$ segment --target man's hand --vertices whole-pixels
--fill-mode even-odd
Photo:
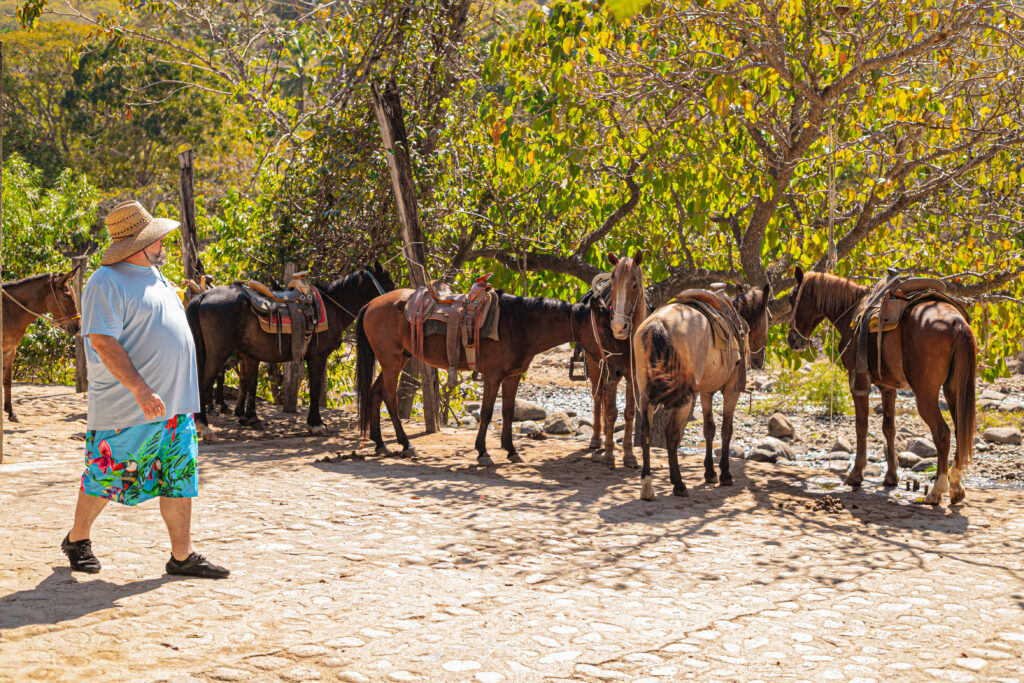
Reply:
[[[133,392],[133,396],[149,422],[153,422],[165,417],[166,411],[166,407],[160,396],[147,386],[138,392]]]

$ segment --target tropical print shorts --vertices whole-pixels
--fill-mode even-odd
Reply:
[[[184,498],[197,496],[198,490],[197,464],[198,442],[193,416],[182,414],[166,420],[116,430],[88,430],[86,434],[86,469],[82,477],[81,488],[87,494],[132,506],[154,497]]]

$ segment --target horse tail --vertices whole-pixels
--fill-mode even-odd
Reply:
[[[369,430],[371,418],[370,412],[371,400],[371,389],[373,381],[374,365],[376,360],[374,351],[366,335],[364,328],[364,317],[367,308],[363,307],[358,314],[356,322],[357,355],[356,362],[356,384],[358,415],[358,425],[361,438],[365,438]]]
[[[659,320],[647,326],[643,331],[643,344],[647,352],[647,372],[646,395],[651,405],[663,405],[670,408],[675,408],[686,404],[692,397],[694,393],[692,374],[684,367],[673,345],[668,331]]]
[[[950,395],[955,402],[955,411],[952,416],[954,421],[956,441],[956,453],[954,465],[963,475],[973,461],[974,439],[976,428],[976,367],[977,343],[970,327],[962,318],[955,323],[953,334],[953,350],[950,371],[947,381]]]

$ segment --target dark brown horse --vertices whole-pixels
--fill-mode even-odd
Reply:
[[[500,314],[498,332],[499,340],[481,339],[477,353],[479,369],[484,384],[478,436],[475,443],[479,465],[494,465],[486,449],[486,434],[499,388],[503,394],[501,447],[505,449],[511,462],[523,462],[513,444],[511,431],[514,414],[515,399],[521,377],[536,354],[567,342],[580,341],[588,353],[597,353],[588,307],[553,299],[512,296],[499,291]],[[386,404],[399,442],[407,456],[415,454],[399,419],[397,389],[400,372],[413,353],[411,327],[403,311],[415,289],[400,289],[374,299],[360,312],[356,327],[357,343],[357,391],[360,434],[371,438],[378,453],[386,453],[380,425],[380,408],[382,400]],[[424,363],[437,368],[448,369],[444,335],[428,335],[423,342]],[[373,377],[375,360],[381,362],[380,376]],[[463,355],[458,370],[469,370]]]
[[[930,429],[939,455],[935,485],[923,501],[938,505],[948,489],[951,503],[958,503],[966,496],[961,480],[973,458],[973,442],[976,426],[975,383],[977,344],[969,323],[955,306],[945,302],[929,301],[912,306],[905,314],[899,327],[882,335],[882,368],[878,367],[878,354],[868,353],[868,363],[871,381],[881,390],[887,466],[884,485],[895,486],[898,482],[898,465],[895,447],[895,403],[897,390],[910,388],[915,395],[918,412]],[[858,306],[871,290],[847,279],[828,274],[804,272],[796,268],[796,284],[789,298],[793,310],[787,341],[794,350],[806,349],[817,325],[826,317],[840,333],[841,360],[849,373],[851,390],[854,385],[857,351],[855,318]],[[861,485],[867,460],[868,395],[853,391],[856,427],[856,457],[845,483],[855,487]],[[950,430],[942,416],[939,404],[940,388],[945,395],[956,430],[956,452],[953,467],[949,469]],[[877,334],[870,334],[867,348],[877,348]]]
[[[608,311],[601,311],[604,305],[601,296],[593,295],[595,335],[600,344],[599,356],[586,355],[586,367],[593,398],[593,435],[589,448],[600,450],[602,446],[602,430],[604,437],[604,449],[603,462],[611,468],[615,467],[614,444],[614,429],[618,413],[616,399],[619,381],[624,378],[626,383],[623,440],[623,466],[637,468],[638,462],[632,451],[633,432],[636,398],[630,338],[632,333],[648,315],[642,267],[643,251],[637,251],[632,258],[609,253],[608,260],[614,266],[608,286],[609,298]],[[600,454],[595,454],[595,459],[601,458]]]
[[[263,331],[251,310],[247,294],[238,286],[210,288],[197,296],[189,303],[186,313],[195,341],[200,379],[201,411],[198,416],[197,428],[207,440],[213,438],[207,419],[206,410],[211,403],[214,380],[232,353],[237,351],[241,359],[239,395],[250,398],[253,415],[258,361],[278,363],[291,361],[291,334],[277,336]],[[373,266],[354,272],[324,287],[317,286],[324,301],[328,320],[327,330],[313,336],[305,354],[310,401],[307,423],[314,434],[326,433],[319,410],[319,399],[323,386],[324,372],[328,358],[341,344],[344,332],[362,306],[381,293],[393,290],[394,286],[390,275],[376,262]]]
[[[641,499],[654,500],[650,460],[651,423],[655,406],[660,405],[672,410],[665,435],[674,496],[688,495],[678,466],[678,445],[698,394],[701,398],[706,454],[704,462],[706,483],[733,484],[729,463],[734,410],[740,395],[745,389],[741,382],[748,362],[762,366],[769,325],[768,309],[771,287],[767,285],[741,294],[733,299],[733,307],[749,328],[741,332],[748,339],[717,339],[707,318],[691,306],[673,303],[656,310],[639,327],[633,337],[637,391],[641,421],[641,439],[643,459],[641,474]],[[720,460],[721,480],[714,469],[713,446],[715,431],[712,409],[713,394],[719,391],[723,394],[722,444]]]
[[[70,282],[76,270],[64,274],[47,273],[3,284],[3,337],[2,341],[4,372],[3,377],[4,397],[4,407],[11,422],[19,422],[13,411],[11,399],[12,368],[17,349],[29,325],[42,316],[51,324],[61,328],[71,336],[77,335],[80,330],[80,316],[77,301]]]

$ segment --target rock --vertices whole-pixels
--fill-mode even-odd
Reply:
[[[780,413],[775,413],[769,418],[768,431],[770,437],[781,438],[792,437],[795,432],[794,428],[790,420],[784,415]]]
[[[922,459],[934,458],[937,457],[937,450],[934,444],[931,440],[921,437],[916,437],[907,441],[905,450],[918,456]]]
[[[920,462],[922,461],[922,458],[914,453],[905,451],[898,454],[898,462],[900,467],[905,468],[912,468]]]
[[[625,421],[616,423],[613,429],[613,433],[624,431],[625,427]],[[635,431],[638,432],[639,430],[635,428]]]
[[[850,441],[844,436],[839,436],[833,444],[831,448],[831,452],[854,453],[854,448]]]
[[[561,435],[565,435],[574,433],[571,418],[564,412],[556,412],[548,416],[544,423],[544,431],[550,434]]]
[[[590,418],[580,418],[579,417],[578,422],[581,427],[584,426],[593,427],[593,424]]]
[[[798,464],[792,460],[787,459],[783,458],[779,458],[775,463],[777,467],[778,466],[790,465],[791,466]]]
[[[564,411],[569,417],[577,417],[577,412],[574,410],[568,409]]]
[[[837,460],[828,462],[828,470],[833,472],[842,473],[847,472],[850,468],[850,463],[845,460]]]
[[[538,433],[542,431],[541,427],[534,421],[525,421],[520,423],[519,428],[519,432],[524,435],[529,435],[534,433]]]
[[[476,410],[471,410],[469,415],[475,422],[479,422],[480,418],[480,410],[478,409],[474,409]]]
[[[993,427],[986,430],[983,434],[983,438],[988,442],[993,443],[1018,445],[1022,443],[1022,435],[1020,429],[1013,427]]]
[[[580,437],[588,439],[592,437],[594,433],[592,427],[588,425],[581,424],[579,431],[579,435]]]
[[[795,460],[795,454],[793,450],[789,445],[777,438],[773,437],[768,437],[757,442],[751,451],[746,457],[746,459],[760,462],[769,462],[774,463],[780,458],[784,458],[790,460]]]
[[[548,414],[546,409],[538,404],[523,400],[517,399],[515,403],[514,418],[516,421],[537,420],[545,420]]]
[[[872,463],[867,465],[866,466],[863,473],[866,476],[876,477],[882,475],[883,469],[881,465]]]
[[[922,460],[911,468],[913,472],[923,472],[936,465],[936,463],[928,460]]]
[[[1008,399],[999,404],[998,409],[1002,412],[1012,412],[1024,410],[1024,403],[1016,399]]]
[[[745,450],[740,444],[730,443],[730,458],[736,458],[743,459],[745,455]],[[714,454],[716,458],[720,458],[722,453],[722,448],[720,446],[714,449]]]
[[[1006,394],[990,389],[984,389],[978,397],[978,401],[988,401],[1001,402],[1007,398]]]

